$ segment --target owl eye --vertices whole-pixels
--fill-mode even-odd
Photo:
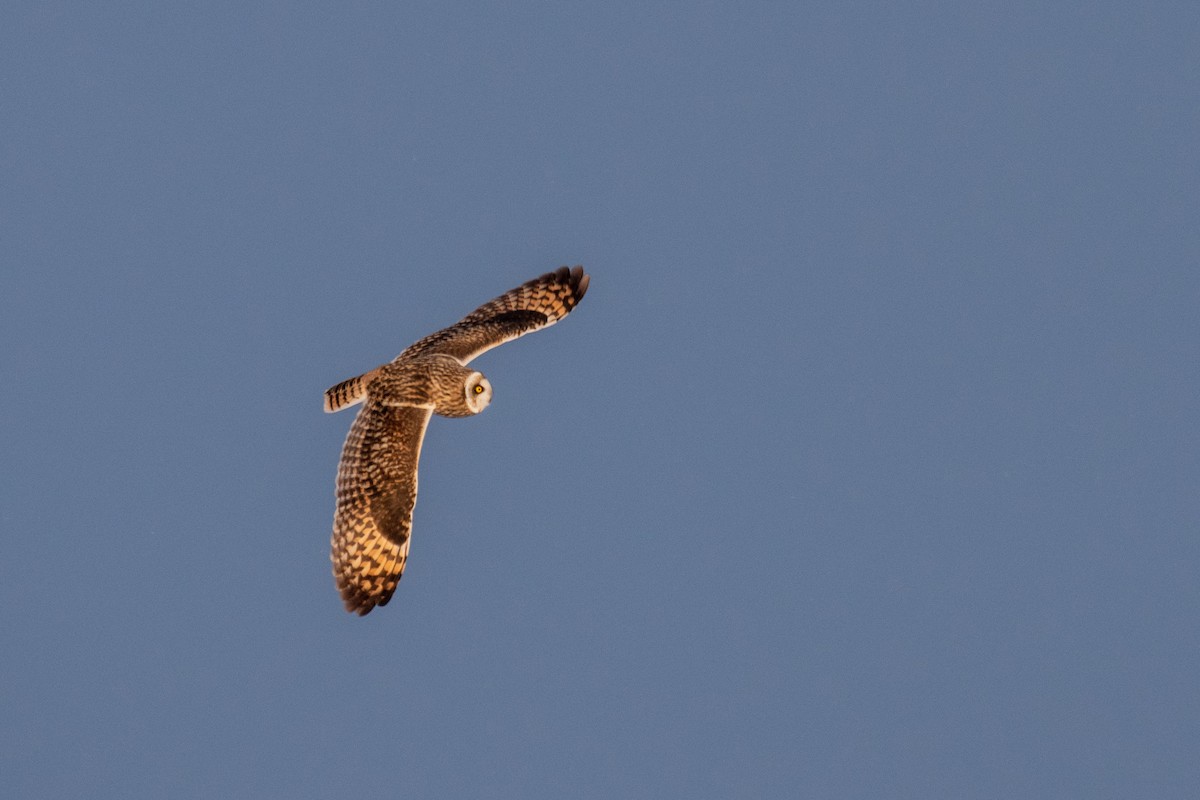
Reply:
[[[483,385],[477,384],[473,390],[476,395],[483,393],[484,389]]]

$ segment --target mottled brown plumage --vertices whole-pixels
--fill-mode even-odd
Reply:
[[[466,365],[471,359],[500,344],[557,322],[576,306],[588,288],[589,277],[580,267],[563,268],[527,282],[480,307],[459,322],[412,344],[392,362],[331,387],[325,394],[325,411],[334,412],[360,402],[364,403],[347,436],[338,470],[331,557],[336,584],[348,610],[362,615],[389,601],[403,573],[409,549],[412,514],[417,494],[417,466],[425,429],[432,414],[454,417],[479,413],[490,402],[492,391],[486,377]]]

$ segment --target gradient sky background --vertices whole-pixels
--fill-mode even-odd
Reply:
[[[670,4],[214,3],[8,3],[0,14],[0,337],[6,405],[0,509],[0,771],[7,796],[124,798],[1191,797],[1200,782],[1200,454],[1196,400],[1200,385],[1200,9],[1193,3],[838,3]],[[425,444],[410,566],[391,605],[360,620],[342,611],[327,564],[336,462],[351,416],[322,414],[323,389],[375,365],[502,291],[561,264],[581,263],[594,275],[587,299],[563,324],[481,357],[496,399],[479,418],[433,421]]]

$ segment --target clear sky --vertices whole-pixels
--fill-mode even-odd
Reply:
[[[1200,7],[1193,3],[837,3],[204,3],[7,3],[0,15],[0,364],[7,413],[0,429],[0,778],[9,797],[176,798],[733,798],[1187,798],[1200,786],[1200,358]],[[588,297],[565,322],[479,358],[496,398],[480,417],[433,420],[425,444],[410,564],[392,604],[361,619],[343,612],[327,563],[336,461],[352,415],[323,415],[321,393],[524,280],[578,262],[593,275]]]

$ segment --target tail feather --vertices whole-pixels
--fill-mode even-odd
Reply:
[[[333,413],[365,401],[367,393],[366,388],[376,371],[372,371],[349,379],[335,385],[326,390],[324,394],[324,409],[326,413]]]

